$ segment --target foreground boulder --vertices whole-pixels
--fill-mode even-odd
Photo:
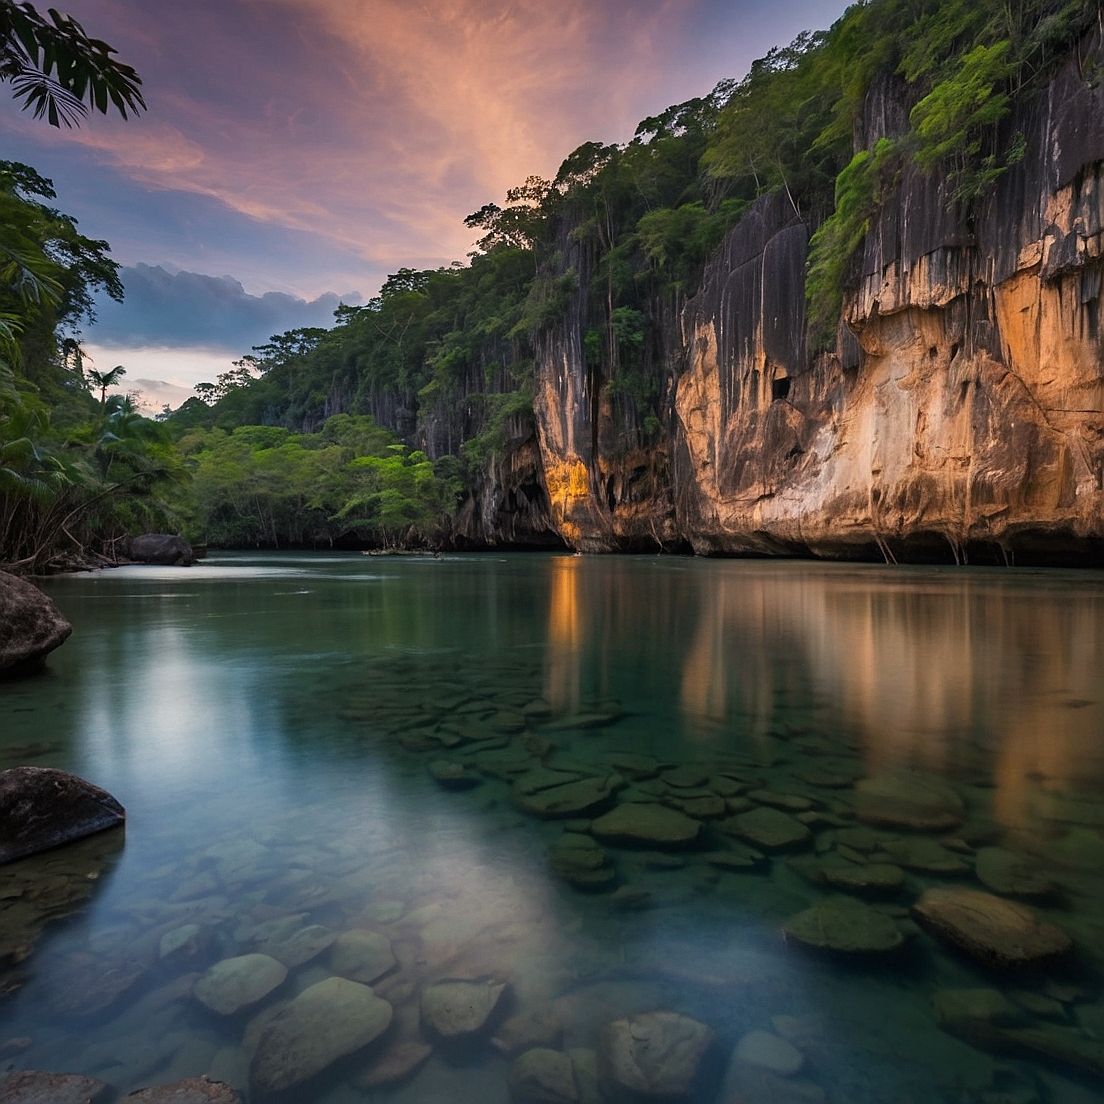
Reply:
[[[696,1088],[703,1058],[714,1042],[714,1033],[707,1025],[671,1011],[658,1011],[610,1023],[601,1034],[598,1053],[599,1076],[605,1093],[614,1099],[633,1098],[676,1100],[690,1098]]]
[[[251,1082],[260,1095],[282,1091],[307,1081],[339,1059],[356,1052],[381,1035],[391,1023],[393,1009],[388,1002],[377,997],[368,986],[337,977],[330,977],[307,988],[271,1019],[263,1031],[251,1065]]]
[[[165,566],[189,566],[195,562],[196,557],[191,546],[179,536],[168,534],[145,534],[131,539],[127,546],[127,554],[129,559],[139,562]]]
[[[104,1082],[92,1077],[33,1071],[18,1071],[0,1079],[0,1099],[7,1104],[96,1104],[108,1095],[110,1087]]]
[[[72,632],[72,627],[49,597],[31,583],[5,572],[0,572],[0,670],[34,668],[43,662],[47,654],[62,644]]]
[[[980,891],[961,888],[936,887],[926,890],[912,908],[913,915],[925,928],[988,966],[1007,969],[1031,966],[1066,954],[1072,949],[1072,940],[1064,930],[1041,920],[1026,906]]]
[[[71,773],[52,768],[24,766],[0,772],[0,865],[124,824],[126,811],[111,795]]]

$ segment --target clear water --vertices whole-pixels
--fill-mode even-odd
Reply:
[[[378,557],[299,555],[217,555],[190,569],[134,567],[47,583],[76,630],[41,677],[0,684],[0,767],[27,762],[70,769],[112,792],[128,809],[127,829],[0,869],[0,1067],[95,1074],[122,1092],[207,1073],[248,1093],[250,1058],[269,1011],[333,972],[333,947],[290,969],[285,982],[254,1005],[222,1017],[192,996],[193,981],[216,961],[263,948],[264,923],[376,931],[390,940],[397,966],[374,986],[395,1008],[389,1033],[290,1092],[295,1101],[505,1102],[510,1059],[483,1036],[435,1052],[399,1083],[369,1089],[357,1084],[393,1046],[419,1038],[419,989],[441,978],[495,977],[510,985],[486,1031],[495,1033],[505,1015],[536,1010],[563,1029],[545,1042],[574,1054],[580,1100],[601,1100],[585,1072],[605,1023],[664,1008],[706,1023],[717,1035],[694,1100],[1049,1102],[1068,1104],[1100,1100],[1104,1019],[1098,973],[1104,950],[1104,577],[1092,573],[885,568],[784,562],[546,556]],[[1041,861],[1060,892],[1035,910],[1074,936],[1074,955],[1042,970],[1008,974],[987,969],[914,925],[907,908],[928,885],[979,886],[971,870],[952,877],[909,870],[899,892],[874,900],[908,939],[890,956],[826,957],[781,936],[786,919],[840,891],[811,882],[805,865],[853,820],[853,789],[813,785],[815,772],[874,777],[903,765],[944,776],[967,803],[967,823],[947,835],[969,868],[975,846],[998,844]],[[565,822],[535,817],[516,804],[509,780],[538,764],[602,776],[624,752],[653,757],[661,768],[699,764],[711,780],[691,790],[715,805],[719,786],[735,804],[706,820],[695,848],[671,851],[604,845],[615,878],[587,892],[555,876],[547,857]],[[750,801],[733,790],[767,789],[812,801],[814,844],[741,870],[713,864],[705,855],[738,844],[719,824]],[[932,993],[955,988],[996,988],[1015,1004],[1021,1024],[1063,1044],[993,1053],[937,1026]],[[757,1029],[788,1037],[804,1061],[795,1074],[724,1073],[736,1042]],[[618,800],[671,801],[683,792],[654,778],[625,778]],[[462,763],[478,782],[465,791],[442,788],[426,768],[439,759]],[[162,938],[192,923],[200,934],[163,958]],[[532,705],[521,732],[515,714]]]

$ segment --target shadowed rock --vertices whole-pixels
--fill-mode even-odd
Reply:
[[[123,1099],[132,1104],[241,1104],[241,1098],[231,1087],[222,1082],[210,1080],[206,1077],[187,1079],[176,1083],[139,1090],[128,1095]]]
[[[606,1094],[614,1099],[653,1099],[676,1100],[689,1098],[696,1087],[703,1058],[714,1042],[714,1033],[708,1026],[690,1018],[670,1011],[658,1011],[612,1022],[601,1033],[598,1052],[599,1075]]]
[[[92,1077],[33,1071],[19,1071],[0,1079],[0,1099],[6,1104],[96,1104],[106,1098],[110,1088],[107,1084]]]
[[[0,572],[0,670],[15,673],[36,668],[43,662],[47,654],[62,644],[72,632],[72,627],[51,599],[31,583],[5,572]]]
[[[138,562],[166,566],[188,566],[194,563],[196,558],[190,545],[179,536],[168,534],[145,534],[131,539],[127,546],[127,554],[129,558]]]
[[[24,766],[0,772],[0,865],[124,824],[126,811],[111,795],[71,773],[52,768]]]

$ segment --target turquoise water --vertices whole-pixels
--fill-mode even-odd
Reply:
[[[207,1073],[247,1093],[257,1045],[274,1013],[311,986],[348,970],[338,952],[352,929],[390,945],[372,989],[393,1008],[388,1031],[294,1087],[286,1098],[307,1102],[508,1100],[511,1063],[528,1040],[569,1056],[568,1086],[579,1101],[603,1100],[592,1076],[606,1023],[662,1009],[690,1017],[715,1033],[689,1097],[696,1101],[1088,1102],[1101,1099],[1104,1022],[1098,971],[1104,959],[1104,580],[1093,573],[891,568],[785,562],[526,555],[419,557],[218,554],[190,569],[134,567],[47,582],[75,632],[40,677],[0,684],[0,767],[29,763],[70,769],[113,793],[128,809],[127,829],[0,869],[0,1067],[95,1074],[121,1092]],[[994,970],[917,925],[908,910],[927,888],[978,888],[979,848],[1015,854],[1054,885],[1028,907],[1073,937],[1072,953],[1031,970]],[[855,836],[863,779],[883,779],[906,767],[962,804],[956,824],[935,829],[878,824]],[[814,904],[859,899],[900,933],[901,946],[885,953],[834,954],[805,946],[783,927]],[[507,984],[484,1027],[450,1044],[419,1021],[424,992],[449,977]],[[267,952],[289,963],[284,981],[226,1015],[199,1001],[193,987],[220,960]],[[625,845],[592,826],[612,805],[678,809],[701,825],[694,840]],[[935,1015],[942,993],[993,990],[1005,1001],[995,1036]],[[735,817],[777,804],[808,836],[774,851],[740,834]],[[551,781],[592,784],[594,802],[561,818],[536,815]],[[857,895],[824,880],[824,866],[867,872],[870,863],[899,870],[882,888],[860,883]],[[773,1070],[731,1057],[751,1031],[784,1042]],[[925,870],[907,859],[918,840],[939,841],[955,872]],[[381,1058],[425,1059],[398,1081],[379,1084]]]

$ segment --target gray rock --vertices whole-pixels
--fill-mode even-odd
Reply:
[[[172,1084],[143,1089],[129,1094],[124,1099],[132,1104],[241,1104],[241,1098],[229,1085],[203,1077],[185,1079]]]
[[[931,874],[952,875],[968,873],[970,868],[968,864],[937,841],[926,837],[909,837],[884,842],[881,849],[898,864],[905,868]]]
[[[509,1086],[512,1098],[519,1104],[577,1104],[579,1097],[572,1060],[566,1053],[546,1048],[535,1048],[525,1052],[513,1062],[509,1074]]]
[[[554,1006],[546,1004],[522,1011],[509,1018],[499,1027],[491,1041],[492,1045],[507,1055],[516,1055],[531,1047],[559,1048],[564,1032],[563,1016]]]
[[[689,1098],[695,1089],[702,1060],[714,1041],[714,1033],[709,1027],[695,1020],[670,1011],[657,1011],[611,1022],[600,1034],[598,1053],[599,1075],[605,1092],[614,1098],[633,1095],[647,1099],[671,1099]]]
[[[0,572],[0,671],[31,669],[40,665],[48,654],[62,644],[72,632],[72,626],[62,615],[52,600],[33,584],[6,572]]]
[[[283,1091],[310,1079],[340,1058],[353,1054],[381,1035],[391,1023],[392,1009],[389,1003],[377,997],[368,986],[337,977],[330,977],[307,988],[268,1022],[261,1035],[251,1066],[251,1083],[260,1094]]]
[[[912,908],[913,915],[922,926],[987,965],[1000,968],[1021,968],[1063,956],[1072,948],[1072,939],[1062,929],[1041,920],[1027,906],[980,891],[961,888],[936,887],[926,890]]]
[[[230,1015],[261,1000],[281,984],[287,977],[287,969],[282,963],[267,955],[255,953],[223,960],[213,966],[195,983],[194,994],[201,1003],[223,1015]]]
[[[36,1071],[18,1071],[0,1079],[0,1099],[6,1104],[96,1104],[108,1094],[111,1086],[93,1077],[61,1074]]]
[[[0,865],[124,824],[126,811],[110,794],[73,774],[52,768],[22,766],[0,772]]]
[[[162,935],[159,945],[159,957],[163,959],[176,955],[187,957],[198,953],[200,949],[200,937],[203,930],[200,925],[192,923],[184,925]]]
[[[390,941],[384,936],[368,929],[351,929],[338,936],[331,953],[331,965],[335,973],[360,983],[371,984],[389,972],[396,964]]]
[[[423,989],[420,1008],[422,1023],[437,1035],[445,1039],[465,1038],[478,1034],[487,1024],[506,988],[506,984],[491,978],[473,980],[461,979],[446,979],[432,983]]]
[[[139,562],[164,566],[189,566],[195,562],[196,557],[191,546],[178,535],[164,534],[145,534],[131,538],[126,547],[126,553],[129,559]]]
[[[394,1084],[406,1078],[422,1065],[432,1053],[432,1047],[419,1039],[396,1042],[376,1059],[355,1078],[354,1084],[360,1089],[372,1089]]]
[[[276,959],[289,969],[293,969],[312,960],[333,944],[337,938],[336,933],[320,925],[310,925],[295,932],[284,939],[258,942],[257,950]]]

